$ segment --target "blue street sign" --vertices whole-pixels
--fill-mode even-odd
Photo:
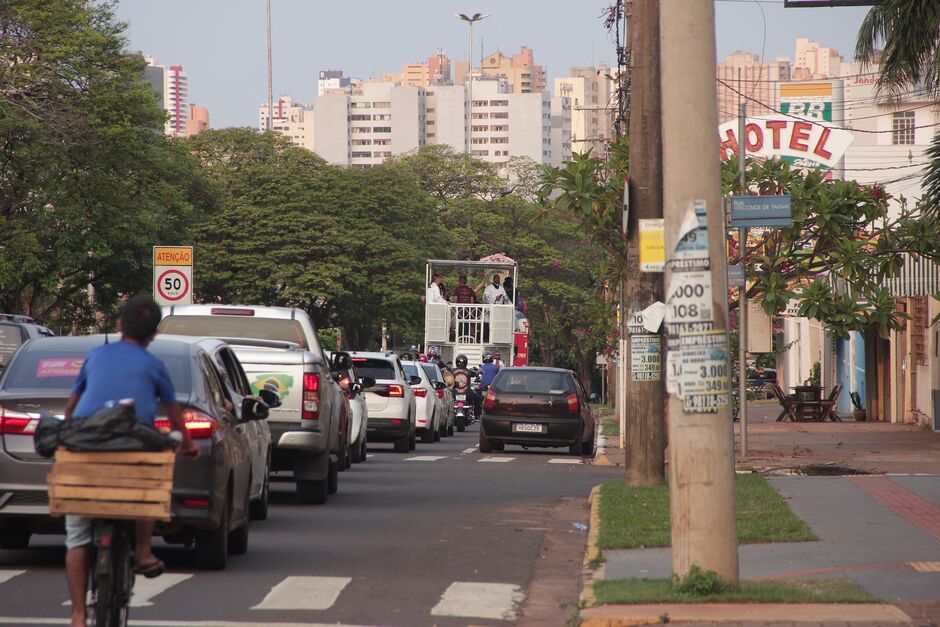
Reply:
[[[770,195],[766,196],[731,196],[731,228],[786,227],[792,226],[792,216],[791,197],[787,195]]]

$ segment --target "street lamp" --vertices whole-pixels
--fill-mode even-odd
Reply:
[[[461,20],[467,22],[469,27],[469,37],[468,41],[469,45],[468,68],[468,96],[469,104],[467,114],[466,153],[470,154],[472,123],[472,68],[473,46],[473,24],[478,21],[487,18],[491,14],[486,14],[476,13],[471,16],[461,13],[454,14]]]

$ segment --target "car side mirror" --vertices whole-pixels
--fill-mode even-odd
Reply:
[[[594,392],[589,395],[589,402],[592,403],[598,403],[600,399],[600,397],[598,393]]]
[[[410,385],[420,385],[422,382],[421,376],[413,375],[409,378],[409,381]]]
[[[259,390],[258,395],[265,404],[270,408],[275,408],[281,406],[281,396],[274,390],[267,387]]]
[[[358,380],[363,389],[368,389],[374,387],[376,384],[376,380],[372,377],[362,377]]]
[[[351,391],[355,394],[361,393],[363,389],[364,389],[362,384],[358,382],[354,383],[353,383],[351,387]]]
[[[263,420],[268,418],[269,412],[269,407],[260,397],[254,396],[244,397],[242,404],[242,417],[244,421],[257,420]]]
[[[441,381],[439,381],[434,384],[435,389],[438,390],[443,390],[447,388],[447,384]]]

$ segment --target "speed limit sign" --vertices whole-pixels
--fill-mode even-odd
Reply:
[[[153,271],[154,282],[153,289],[154,299],[161,305],[192,304],[192,285],[193,251],[192,247],[184,246],[154,246],[153,251]]]

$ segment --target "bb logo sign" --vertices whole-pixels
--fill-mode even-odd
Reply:
[[[153,294],[156,301],[161,305],[192,304],[192,288],[193,248],[188,246],[154,246],[153,251]]]

